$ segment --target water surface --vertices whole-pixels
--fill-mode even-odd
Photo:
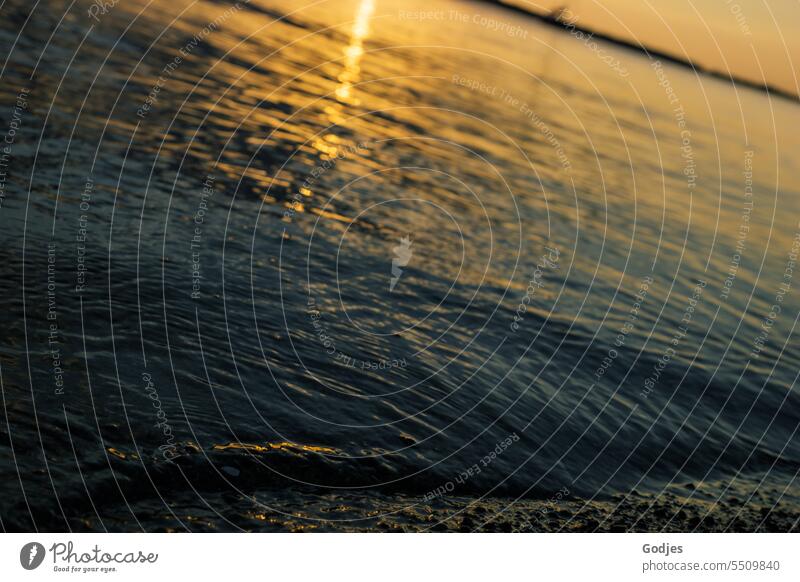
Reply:
[[[2,521],[5,529],[245,529],[318,527],[343,520],[368,529],[381,516],[452,499],[502,512],[523,500],[551,500],[565,489],[571,501],[606,501],[633,494],[683,496],[669,507],[737,498],[762,508],[797,507],[798,442],[796,257],[799,228],[798,103],[742,88],[616,47],[602,47],[619,62],[612,66],[577,37],[482,3],[369,1],[312,4],[258,0],[246,3],[128,0],[91,20],[86,2],[5,2],[0,37],[6,60],[0,92],[5,133],[24,90],[0,212],[3,259],[2,391],[4,404]],[[305,511],[308,495],[328,495],[324,510]],[[444,16],[421,20],[419,10],[439,10]],[[356,502],[337,514],[341,494]]]

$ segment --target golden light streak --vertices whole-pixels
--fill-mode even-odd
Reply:
[[[344,50],[344,69],[338,77],[340,83],[335,92],[338,99],[344,103],[358,105],[358,100],[352,98],[352,86],[354,82],[358,81],[360,73],[360,62],[364,53],[363,42],[369,31],[369,19],[374,11],[374,0],[361,0],[351,32],[350,43]]]

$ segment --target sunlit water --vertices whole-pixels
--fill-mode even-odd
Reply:
[[[7,528],[129,528],[192,527],[192,518],[226,529],[292,511],[293,493],[346,490],[356,498],[401,496],[410,505],[425,503],[436,490],[464,498],[551,498],[565,488],[575,500],[671,490],[708,501],[753,493],[767,506],[793,498],[799,461],[796,340],[800,277],[790,263],[799,220],[798,105],[665,64],[659,72],[644,55],[604,46],[620,62],[615,68],[567,33],[481,3],[373,1],[323,3],[301,10],[295,2],[204,3],[128,0],[91,20],[89,4],[6,2],[1,9],[3,136],[7,136],[20,92],[26,90],[10,152],[0,218],[3,254],[2,421],[3,525]],[[444,17],[422,22],[409,11],[443,9]]]

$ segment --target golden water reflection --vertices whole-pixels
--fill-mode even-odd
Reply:
[[[343,106],[356,106],[360,104],[360,100],[353,96],[353,86],[360,78],[360,63],[364,52],[363,43],[369,32],[369,20],[374,11],[375,5],[375,0],[362,0],[358,6],[352,28],[349,43],[343,51],[343,69],[337,78],[338,84],[334,92],[337,102],[325,107],[325,114],[331,125],[341,127],[346,123],[346,117],[343,112]],[[343,145],[340,137],[330,131],[320,135],[313,140],[311,145],[320,155],[320,160],[332,160],[337,158]],[[320,216],[342,222],[349,223],[350,219],[334,212],[321,210],[317,212]],[[305,187],[300,189],[303,196],[310,197],[312,193],[310,189]],[[295,211],[304,212],[305,208],[295,201]]]
[[[360,102],[352,96],[352,84],[358,81],[360,72],[360,62],[364,53],[363,42],[369,32],[369,19],[374,11],[374,0],[362,0],[357,11],[350,37],[350,44],[344,49],[344,69],[338,78],[340,83],[336,90],[336,96],[340,102],[357,106]]]

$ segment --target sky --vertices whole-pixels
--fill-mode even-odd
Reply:
[[[627,40],[637,41],[648,48],[672,54],[707,68],[760,83],[765,83],[796,95],[800,94],[800,18],[800,0],[504,0],[534,12],[547,13],[560,7],[567,7],[582,27]]]

